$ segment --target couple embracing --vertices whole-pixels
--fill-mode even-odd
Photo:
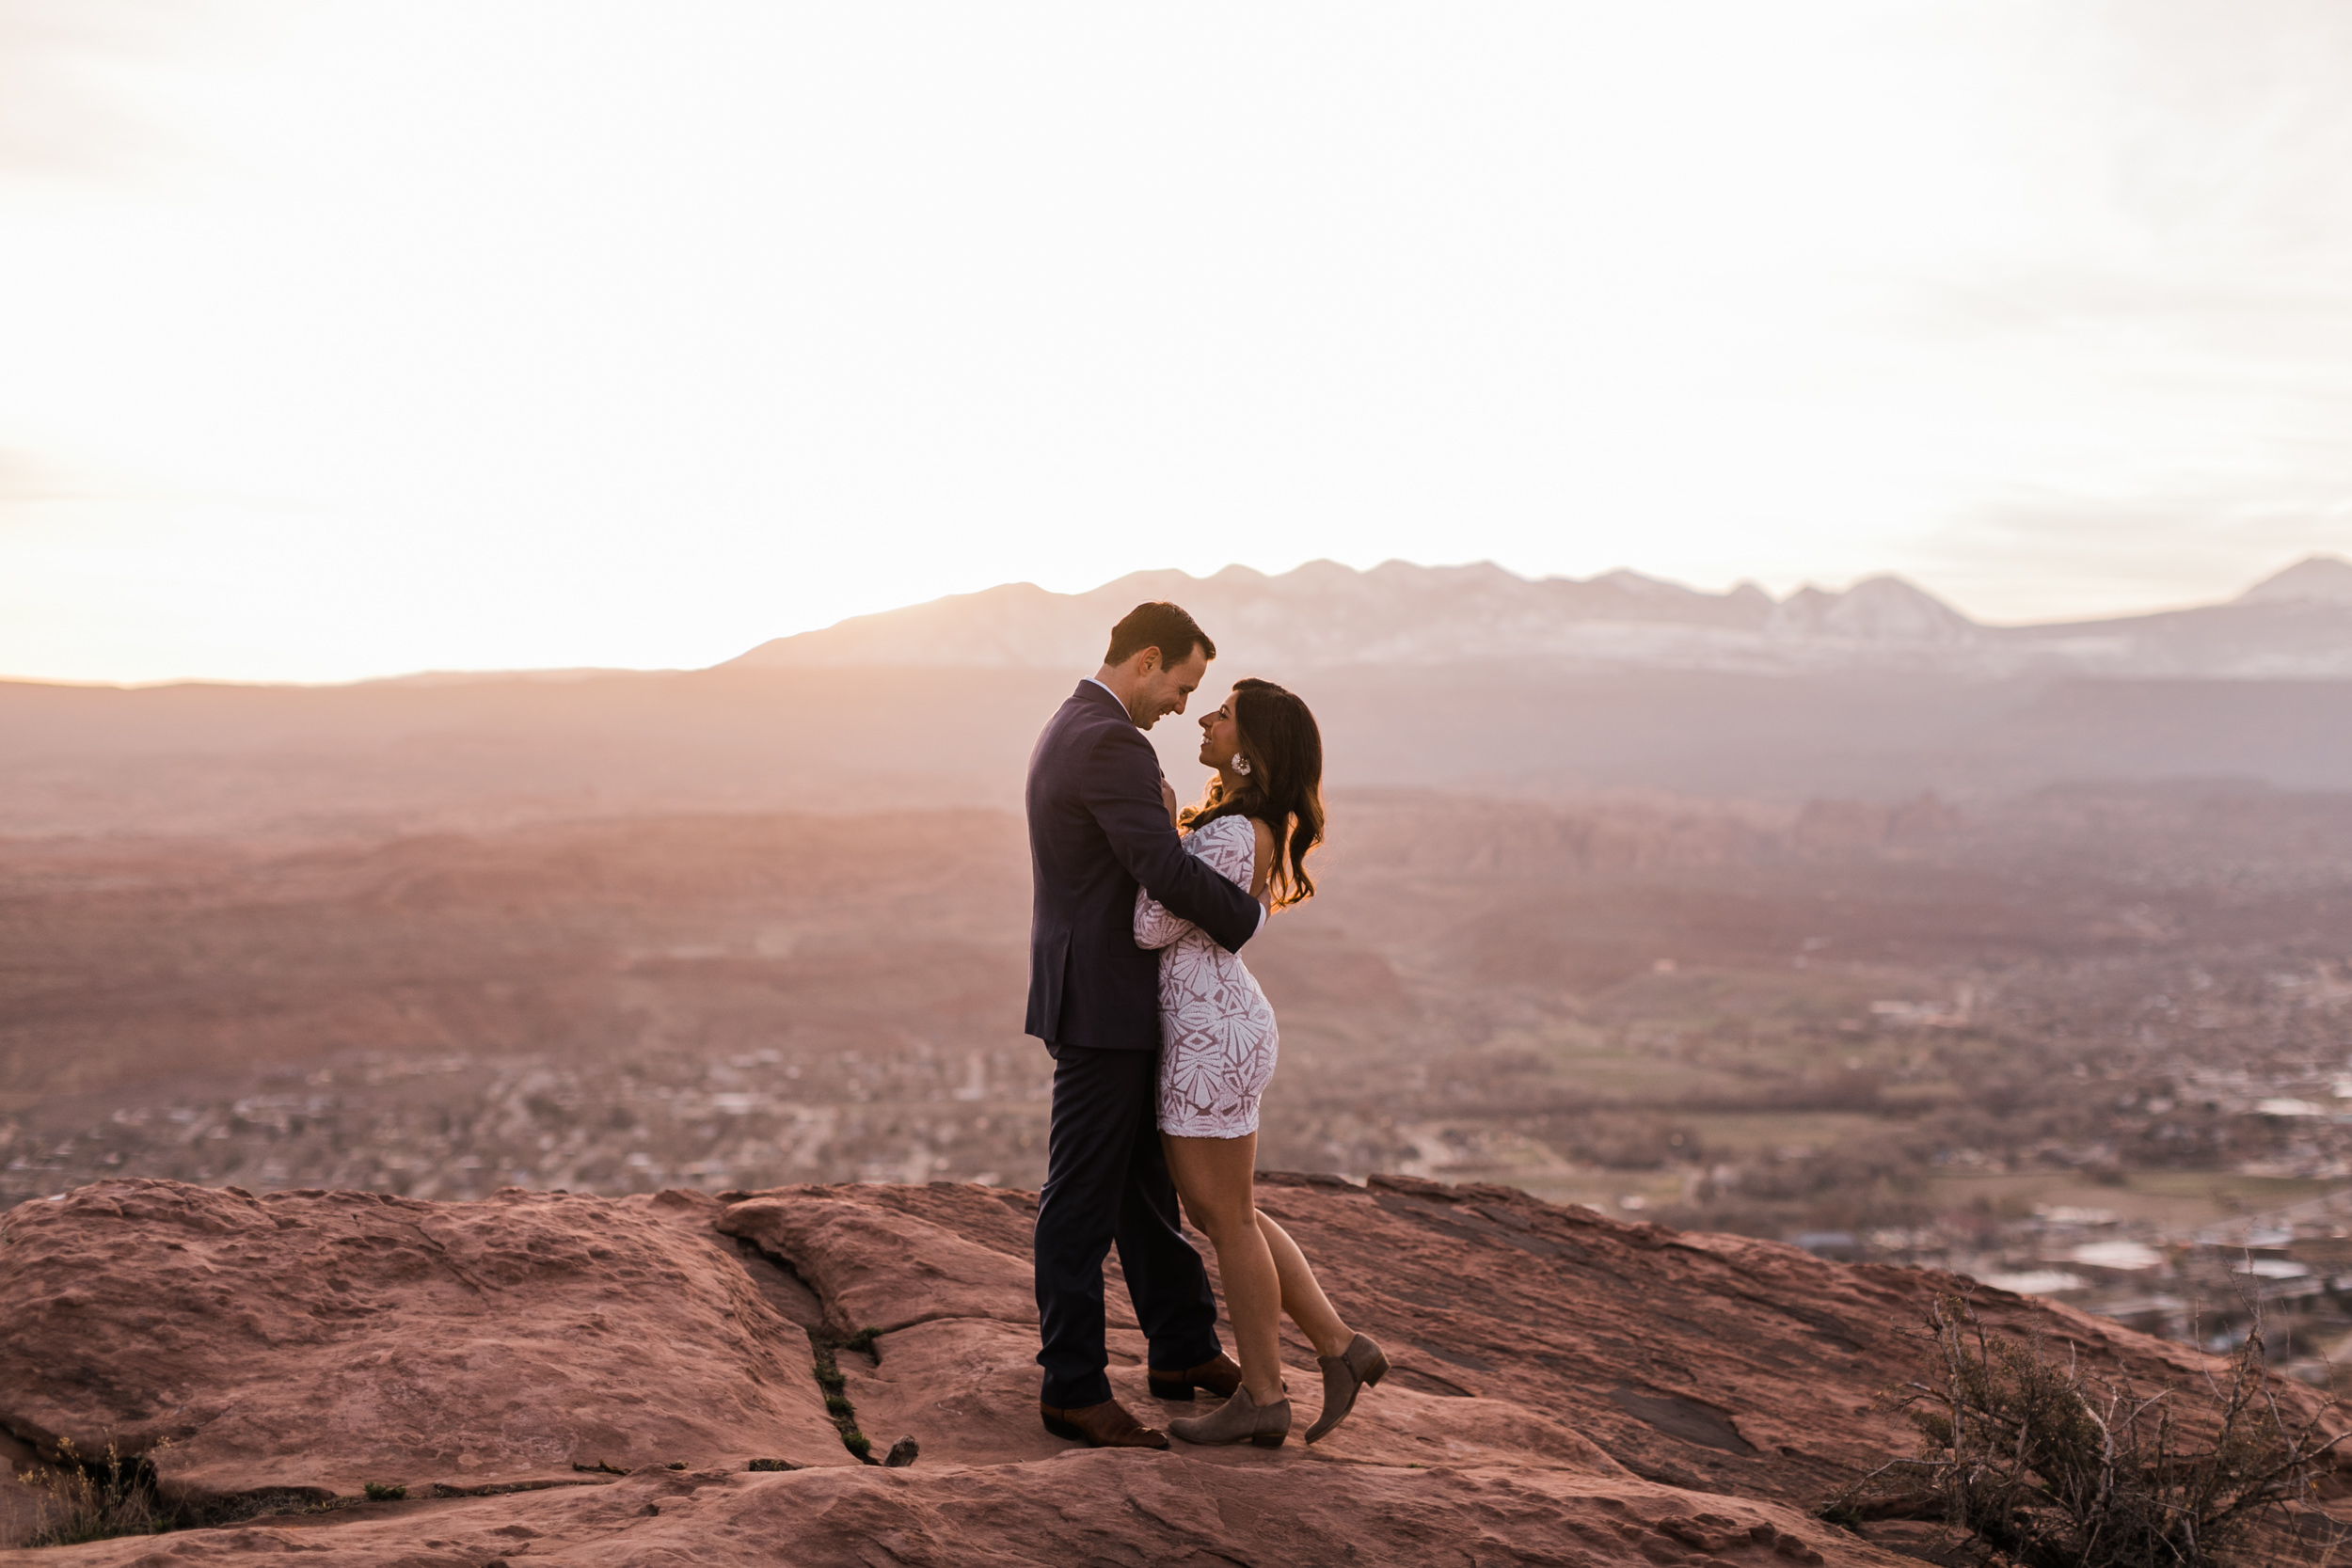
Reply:
[[[1324,1398],[1305,1441],[1322,1438],[1389,1368],[1380,1347],[1342,1322],[1293,1239],[1253,1205],[1259,1100],[1275,1068],[1275,1016],[1237,954],[1272,912],[1312,895],[1304,861],[1323,836],[1320,735],[1299,698],[1268,681],[1241,679],[1223,706],[1202,719],[1200,761],[1216,770],[1198,804],[1181,808],[1142,731],[1184,707],[1216,650],[1191,617],[1173,603],[1140,605],[1114,627],[1102,668],[1069,698],[1041,733],[1030,763],[1025,798],[1035,880],[1027,1033],[1043,1039],[1056,1061],[1047,1168],[1034,1234],[1045,1428],[1098,1447],[1167,1448],[1168,1439],[1115,1401],[1107,1377],[1103,1263],[1115,1243],[1149,1351],[1148,1384],[1157,1400],[1190,1402],[1204,1392],[1224,1402],[1207,1414],[1169,1420],[1168,1431],[1189,1443],[1281,1445],[1293,1424],[1277,1338],[1285,1312],[1317,1349]],[[1201,1259],[1181,1232],[1181,1211],[1215,1244],[1239,1364],[1219,1348],[1215,1300]]]

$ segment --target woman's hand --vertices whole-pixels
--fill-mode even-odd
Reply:
[[[1160,787],[1164,806],[1168,814],[1171,827],[1180,826],[1180,810],[1177,795],[1169,782],[1163,775],[1160,781]]]

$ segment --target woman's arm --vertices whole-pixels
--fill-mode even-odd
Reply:
[[[1163,948],[1172,944],[1186,933],[1197,929],[1193,923],[1172,914],[1152,896],[1149,889],[1138,887],[1134,918],[1134,934],[1136,946],[1147,949]]]

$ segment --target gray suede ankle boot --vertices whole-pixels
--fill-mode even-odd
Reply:
[[[1376,1385],[1389,1370],[1389,1361],[1376,1342],[1359,1333],[1340,1356],[1318,1356],[1324,1386],[1324,1402],[1316,1419],[1305,1434],[1304,1441],[1311,1445],[1325,1435],[1349,1414],[1361,1389]]]
[[[1174,1418],[1168,1423],[1168,1431],[1174,1436],[1197,1445],[1221,1445],[1247,1441],[1263,1448],[1277,1448],[1283,1444],[1291,1425],[1291,1403],[1286,1398],[1263,1407],[1258,1406],[1246,1386],[1237,1389],[1216,1411],[1204,1417]]]

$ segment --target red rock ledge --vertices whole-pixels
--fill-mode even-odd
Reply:
[[[1343,1311],[1387,1345],[1396,1370],[1335,1435],[1311,1449],[1086,1452],[1038,1428],[1027,1194],[963,1185],[797,1187],[716,1197],[684,1191],[616,1199],[509,1190],[480,1203],[427,1203],[345,1191],[247,1194],[154,1180],[110,1180],[0,1214],[0,1430],[46,1457],[59,1443],[145,1455],[167,1499],[202,1510],[269,1493],[285,1508],[359,1496],[366,1482],[405,1485],[408,1497],[41,1552],[44,1563],[162,1564],[326,1553],[308,1561],[479,1568],[497,1560],[1000,1564],[1238,1562],[1894,1563],[1903,1560],[1806,1512],[1914,1438],[1870,1404],[1915,1359],[1907,1336],[1946,1275],[1826,1262],[1782,1244],[1624,1223],[1502,1188],[1271,1177],[1263,1202],[1308,1248]],[[2153,1383],[2201,1370],[2193,1353],[2067,1310],[1979,1290],[1988,1317]],[[876,1354],[835,1353],[856,1422],[881,1450],[904,1434],[922,1446],[912,1468],[879,1468],[849,1453],[812,1370],[812,1343],[869,1328]],[[1114,1385],[1150,1420],[1140,1338],[1114,1286]],[[1312,1352],[1291,1340],[1292,1387],[1313,1404]]]

